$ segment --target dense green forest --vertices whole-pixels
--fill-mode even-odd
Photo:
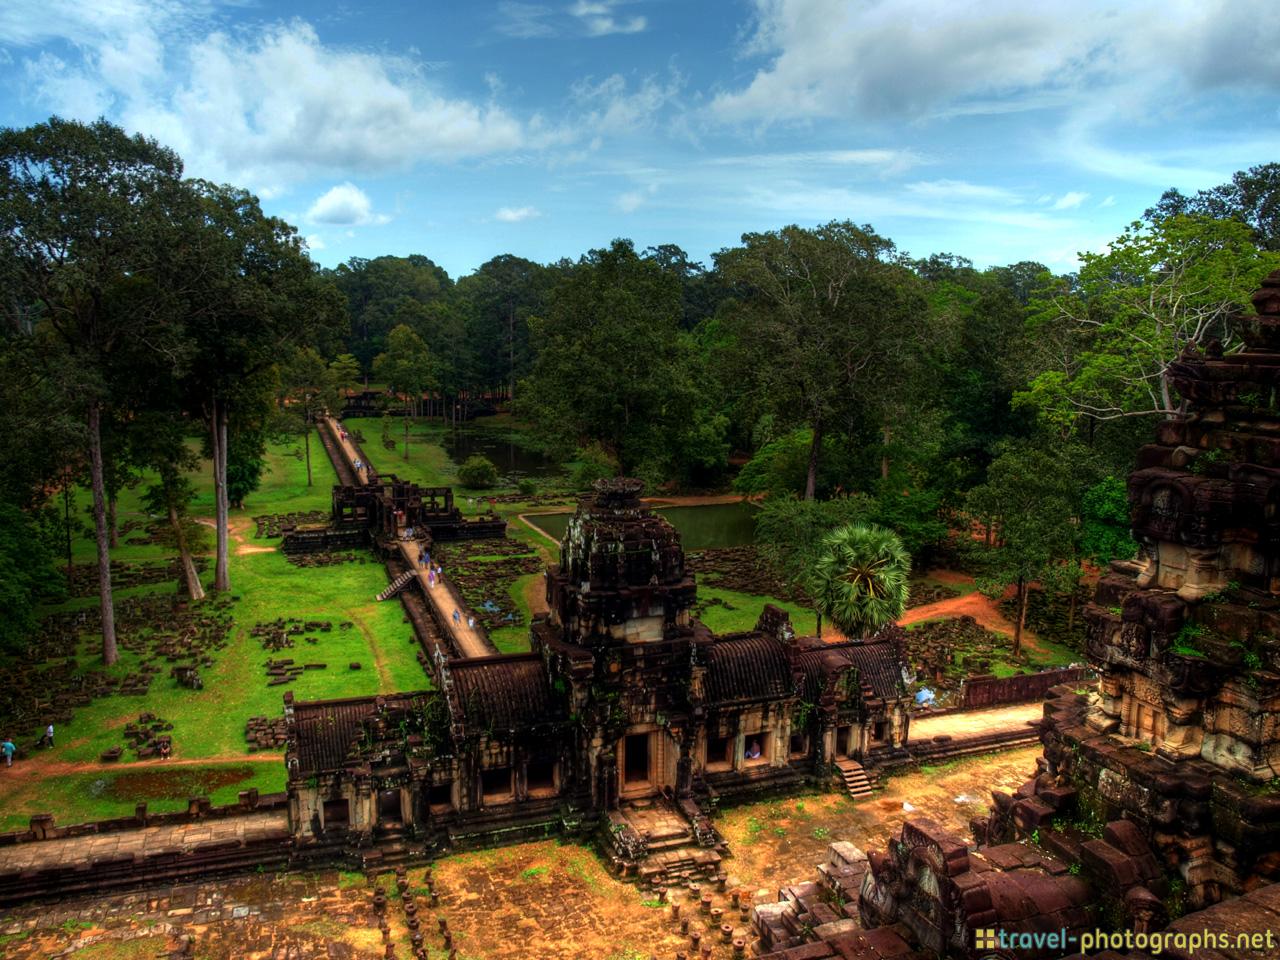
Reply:
[[[870,226],[841,221],[748,234],[701,265],[674,244],[642,249],[623,239],[547,265],[501,254],[457,279],[422,255],[351,260],[331,270],[315,265],[293,226],[264,214],[255,198],[239,188],[187,179],[174,152],[102,121],[89,125],[58,120],[0,134],[0,416],[8,454],[0,480],[0,645],[19,650],[39,609],[61,589],[57,561],[72,534],[89,524],[98,543],[104,659],[115,657],[108,551],[117,534],[113,508],[122,489],[144,483],[154,514],[166,518],[193,595],[203,590],[190,559],[203,540],[190,515],[190,473],[200,455],[213,462],[215,493],[213,591],[229,591],[227,511],[254,491],[268,438],[293,433],[311,450],[309,418],[351,390],[374,388],[399,414],[449,421],[508,408],[543,448],[577,465],[574,483],[617,472],[641,477],[653,488],[747,493],[764,497],[759,534],[773,563],[799,581],[821,533],[850,520],[871,521],[896,531],[917,565],[943,560],[971,564],[992,588],[1075,585],[1084,565],[1131,552],[1122,479],[1157,418],[1179,413],[1165,370],[1182,350],[1218,339],[1227,351],[1239,344],[1233,321],[1264,274],[1280,265],[1280,164],[1259,165],[1193,197],[1169,190],[1103,252],[1083,252],[1077,273],[1057,276],[1034,261],[981,269],[950,253],[911,256]],[[92,490],[90,514],[71,509],[71,490]]]

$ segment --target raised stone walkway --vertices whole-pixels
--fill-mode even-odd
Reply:
[[[407,565],[416,571],[423,594],[435,611],[437,620],[449,632],[460,655],[466,658],[494,656],[499,652],[483,629],[477,625],[467,626],[468,613],[462,605],[452,584],[444,576],[438,576],[434,586],[430,585],[426,569],[417,562],[417,543],[401,541],[399,547]],[[455,610],[459,616],[457,622],[453,618]]]
[[[281,810],[198,822],[193,824],[164,825],[112,832],[21,843],[0,848],[0,872],[37,870],[73,866],[77,864],[129,856],[139,859],[165,854],[188,854],[203,844],[236,842],[243,845],[289,836],[287,814]]]
[[[910,741],[927,740],[939,735],[947,735],[959,739],[1027,729],[1029,724],[1038,722],[1043,717],[1044,709],[1041,701],[981,710],[931,716],[927,714],[912,717],[909,732]]]

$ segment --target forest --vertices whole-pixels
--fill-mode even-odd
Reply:
[[[424,254],[353,259],[331,270],[316,265],[294,226],[272,217],[244,189],[187,178],[175,152],[104,122],[85,124],[54,119],[31,128],[0,130],[0,415],[6,449],[0,496],[0,647],[21,654],[44,608],[64,597],[71,540],[88,530],[96,543],[103,660],[116,659],[110,550],[120,537],[115,508],[124,490],[139,490],[178,557],[188,593],[230,592],[228,513],[256,490],[270,440],[297,437],[310,466],[314,414],[367,390],[404,423],[406,456],[411,420],[453,424],[502,410],[545,453],[571,465],[565,483],[577,490],[609,474],[636,475],[654,492],[742,492],[762,502],[756,537],[781,577],[800,583],[820,533],[850,519],[896,531],[917,565],[964,564],[993,592],[1014,586],[1023,616],[1030,583],[1071,594],[1087,567],[1131,554],[1124,479],[1157,420],[1180,412],[1165,371],[1181,351],[1217,342],[1228,352],[1240,345],[1233,321],[1263,276],[1280,266],[1280,163],[1256,166],[1193,196],[1169,189],[1102,251],[1081,251],[1078,271],[1059,275],[1031,261],[979,269],[962,256],[901,251],[871,225],[842,220],[744,235],[703,265],[672,243],[640,249],[626,238],[544,265],[505,253],[454,279]],[[211,464],[215,494],[211,524],[198,523],[191,474]],[[212,554],[212,576],[201,579],[194,557]]]

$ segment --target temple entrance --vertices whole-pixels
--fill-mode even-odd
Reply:
[[[379,791],[378,798],[378,821],[380,825],[394,827],[403,825],[403,816],[401,800],[401,791],[397,789]]]
[[[641,786],[648,786],[652,784],[651,773],[650,741],[651,734],[631,734],[625,738],[624,755],[624,788],[628,789]]]

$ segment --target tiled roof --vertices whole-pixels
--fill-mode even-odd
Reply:
[[[856,671],[859,682],[868,686],[875,697],[890,700],[905,696],[898,646],[888,639],[865,643],[825,644],[811,647],[799,653],[796,658],[797,666],[803,674],[803,690],[806,699],[815,703],[826,687],[829,676],[850,667]]]
[[[380,698],[372,697],[297,703],[293,709],[292,739],[299,766],[298,774],[303,777],[344,768],[354,745],[360,740],[363,721],[374,713],[378,699],[393,707],[411,707],[416,699],[414,695],[395,695]]]
[[[566,714],[563,702],[553,697],[541,657],[536,654],[516,654],[452,661],[449,667],[452,683],[451,709],[463,713],[460,719],[464,729],[472,733],[506,733],[562,719]]]
[[[795,693],[795,680],[786,648],[773,636],[760,633],[747,633],[718,639],[706,647],[706,696],[709,703],[726,703],[788,698]]]

